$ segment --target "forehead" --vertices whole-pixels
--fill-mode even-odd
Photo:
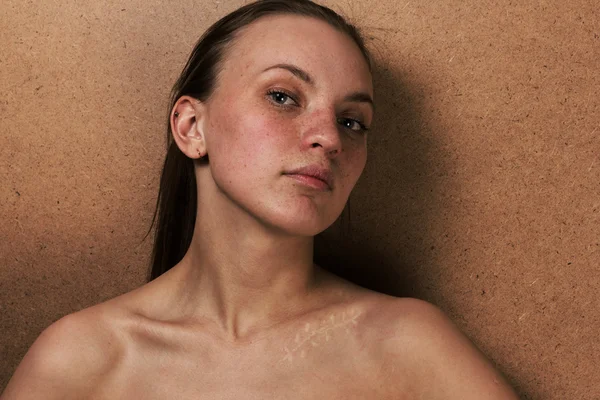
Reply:
[[[294,64],[314,76],[317,85],[343,83],[351,89],[359,89],[372,93],[371,73],[362,53],[352,38],[323,21],[310,17],[291,15],[275,15],[261,18],[239,31],[237,37],[228,51],[223,64],[223,72],[234,72],[238,78],[251,77],[271,66],[280,63]]]

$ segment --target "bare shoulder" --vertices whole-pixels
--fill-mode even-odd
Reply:
[[[411,298],[397,298],[384,295],[379,301],[380,316],[378,325],[382,327],[380,340],[388,371],[406,374],[408,370],[415,380],[416,389],[423,398],[434,399],[491,399],[517,399],[516,394],[492,364],[439,308],[425,301]]]
[[[32,345],[17,368],[2,396],[1,400],[24,399],[72,399],[87,398],[105,374],[112,369],[122,355],[122,344],[118,333],[109,321],[111,306],[101,304],[67,315],[52,324],[42,332]]]

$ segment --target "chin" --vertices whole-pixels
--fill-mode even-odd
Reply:
[[[343,211],[343,207],[337,207],[324,201],[318,202],[314,199],[306,196],[296,196],[292,198],[288,197],[272,203],[255,203],[255,207],[249,207],[248,210],[268,226],[278,231],[294,236],[316,236],[334,224]],[[333,202],[333,198],[327,201]]]

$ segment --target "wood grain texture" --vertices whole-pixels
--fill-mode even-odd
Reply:
[[[510,380],[524,399],[600,399],[599,373],[600,282],[600,16],[594,0],[509,2],[492,0],[459,2],[440,0],[434,2],[341,0],[323,2],[351,18],[363,31],[376,60],[375,72],[377,119],[369,138],[368,165],[351,197],[352,245],[342,247],[342,256],[363,262],[363,277],[387,271],[398,279],[385,281],[390,292],[427,299],[444,309]],[[151,221],[164,154],[164,131],[168,93],[196,40],[211,23],[240,5],[243,1],[72,1],[57,2],[4,0],[0,8],[0,180],[0,390],[5,386],[24,353],[41,331],[57,318],[142,285],[151,248],[150,238],[142,241]]]

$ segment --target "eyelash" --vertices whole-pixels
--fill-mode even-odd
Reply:
[[[286,105],[278,103],[273,100],[273,94],[281,94],[289,98],[297,103],[297,102],[293,95],[284,90],[280,89],[269,89],[266,96],[270,98],[270,102],[277,107],[287,109],[295,106],[291,105]],[[363,122],[359,120],[350,118],[339,118],[338,123],[340,120],[351,121],[356,122],[360,126],[361,130],[354,130],[350,128],[346,127],[351,130],[357,132],[361,132],[365,133],[371,129],[367,128]]]

